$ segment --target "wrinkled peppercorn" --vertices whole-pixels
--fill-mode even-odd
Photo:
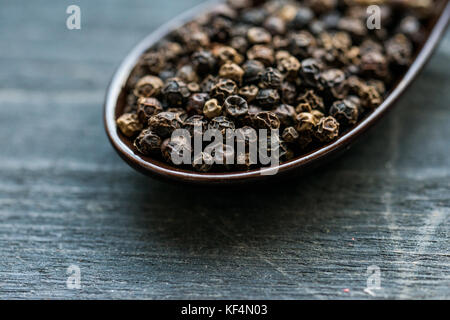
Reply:
[[[287,142],[291,143],[295,142],[299,138],[299,134],[295,128],[293,127],[288,127],[286,128],[285,128],[282,134],[282,139]]]
[[[221,115],[222,111],[222,107],[219,103],[217,99],[212,99],[208,101],[207,101],[204,106],[203,113],[208,119],[211,119],[220,115]]]
[[[260,89],[257,96],[256,101],[260,106],[264,108],[271,107],[275,105],[280,101],[280,97],[277,90],[273,89]]]
[[[311,49],[316,46],[316,41],[312,34],[307,31],[301,31],[292,33],[289,37],[289,50],[292,55],[299,59],[304,59],[308,57]]]
[[[224,108],[227,114],[231,117],[236,118],[245,116],[248,112],[248,106],[247,101],[243,98],[239,96],[235,95],[234,95],[227,98],[224,103]]]
[[[254,45],[247,53],[247,55],[250,60],[257,60],[261,62],[266,66],[269,66],[273,64],[274,60],[274,53],[273,49],[267,46],[261,45]]]
[[[351,125],[356,123],[358,119],[359,114],[358,107],[352,101],[348,99],[343,100],[335,101],[329,111],[330,115],[334,117],[340,124],[345,125]]]
[[[222,116],[221,116],[214,118],[209,122],[208,127],[209,129],[218,130],[219,130],[224,137],[226,136],[226,130],[234,130],[235,128],[235,124],[231,120],[226,117]]]
[[[236,64],[232,63],[227,63],[221,66],[219,73],[219,76],[223,78],[227,78],[232,80],[236,82],[237,84],[241,84],[244,75],[244,71],[241,67]]]
[[[149,119],[151,116],[156,114],[162,112],[163,109],[161,104],[160,101],[154,98],[149,98],[141,97],[138,101],[138,106],[137,113],[140,121],[143,123],[147,124]]]
[[[159,95],[161,90],[164,85],[163,81],[159,78],[155,76],[146,76],[142,78],[137,82],[134,92],[135,96],[142,97],[154,97]]]
[[[297,97],[297,90],[296,85],[290,82],[284,81],[281,85],[280,89],[279,89],[281,97],[282,102],[286,104],[295,104]]]
[[[125,136],[130,137],[131,137],[137,134],[143,127],[144,126],[140,123],[137,115],[133,113],[125,113],[117,119],[116,123],[120,130]]]
[[[166,84],[162,90],[162,94],[163,94],[167,103],[171,106],[180,106],[184,104],[190,96],[190,92],[185,83],[181,79],[175,78],[170,78],[166,83]]]
[[[214,163],[214,159],[211,154],[203,152],[202,152],[197,155],[194,155],[192,164],[194,169],[200,172],[206,172],[210,171]]]
[[[243,66],[244,74],[243,78],[245,83],[249,84],[253,84],[259,82],[261,74],[263,73],[265,69],[264,65],[260,61],[254,60],[248,60]]]
[[[146,67],[149,71],[151,74],[155,75],[159,73],[163,70],[165,63],[165,59],[163,55],[159,52],[155,52],[153,51],[143,55],[142,60],[142,65]]]
[[[329,142],[335,139],[339,134],[339,122],[334,118],[330,116],[329,117],[325,117],[321,119],[317,125],[316,129],[315,134],[318,139],[323,142]]]
[[[296,112],[294,107],[290,105],[285,104],[281,104],[273,111],[280,121],[281,123],[284,127],[288,127],[294,125],[296,116]]]
[[[172,112],[162,112],[155,115],[151,116],[148,122],[149,128],[153,131],[160,136],[164,138],[170,136],[174,130],[181,128],[182,124],[183,124],[179,114]]]
[[[320,73],[319,78],[319,83],[324,91],[325,90],[326,94],[331,94],[334,98],[338,99],[342,99],[347,93],[346,88],[347,90],[346,81],[345,83],[346,78],[345,74],[342,70],[338,69],[330,69]]]
[[[211,96],[215,98],[220,102],[223,102],[229,96],[237,93],[238,88],[235,82],[229,79],[220,79],[218,83],[212,88],[211,92]]]
[[[202,75],[207,74],[214,71],[216,64],[216,59],[210,51],[205,50],[201,50],[196,52],[192,55],[192,62],[198,74]]]
[[[297,113],[306,112],[310,112],[313,110],[325,111],[325,108],[324,103],[322,98],[316,94],[315,94],[313,90],[308,90],[303,95],[299,96],[298,101],[298,105],[296,109]]]
[[[253,123],[256,128],[261,129],[279,129],[280,127],[280,121],[274,112],[264,111],[256,114],[253,120]]]
[[[405,35],[401,34],[397,34],[392,38],[388,40],[386,44],[386,48],[387,54],[391,62],[399,66],[406,66],[410,64],[412,55],[412,45],[409,39]]]
[[[166,138],[161,145],[161,151],[162,155],[167,162],[174,163],[173,159],[173,155],[174,155],[181,159],[183,158],[185,154],[190,155],[192,154],[192,150],[191,141],[184,136],[177,136],[173,138]]]
[[[317,81],[319,77],[320,73],[322,69],[322,65],[316,60],[311,58],[310,58],[303,60],[301,63],[301,71],[300,73],[302,78],[305,82],[307,84],[310,86],[315,87],[317,86]]]
[[[205,130],[207,129],[208,121],[203,116],[199,115],[195,115],[186,119],[183,124],[183,128],[188,130],[190,133],[192,137],[196,134],[200,134]]]
[[[139,152],[145,155],[149,155],[157,153],[159,153],[161,149],[161,138],[155,133],[149,129],[144,129],[136,139],[134,142],[134,145]]]
[[[239,95],[243,97],[248,101],[246,102],[252,102],[256,97],[259,91],[258,87],[254,85],[251,85],[243,87],[239,90]]]
[[[220,65],[224,64],[228,62],[234,63],[238,64],[238,65],[242,63],[243,58],[234,48],[227,46],[217,46],[217,47],[213,49],[213,55],[217,58]]]

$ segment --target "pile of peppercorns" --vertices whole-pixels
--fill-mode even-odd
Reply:
[[[225,4],[218,5],[210,12],[172,32],[143,55],[131,74],[126,87],[128,93],[124,113],[117,120],[118,129],[128,138],[133,140],[137,153],[171,162],[171,152],[193,152],[182,138],[172,139],[171,134],[175,129],[184,128],[192,132],[196,127],[217,129],[223,131],[227,129],[279,129],[280,135],[279,143],[281,160],[285,161],[304,154],[336,139],[382,103],[386,93],[410,65],[415,49],[424,39],[423,24],[429,16],[432,3],[415,0],[378,1],[381,15],[381,29],[367,29],[367,0],[307,0],[303,1],[281,0],[262,1],[254,0],[230,0]],[[191,167],[200,172],[250,169],[253,165],[205,165],[198,161]],[[199,157],[208,157],[202,153]]]

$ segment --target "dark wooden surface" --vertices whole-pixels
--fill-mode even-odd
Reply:
[[[162,183],[138,174],[121,161],[107,141],[102,124],[102,106],[105,89],[115,68],[133,45],[159,25],[202,0],[74,1],[82,9],[82,31],[68,31],[65,26],[67,1],[6,1],[0,4],[0,203],[0,298],[125,298],[163,299],[270,298],[284,299],[323,298],[450,298],[450,214],[450,33],[446,35],[435,56],[392,113],[361,142],[339,159],[309,175],[287,183],[244,188],[204,189]],[[381,289],[372,296],[364,291],[367,279],[366,270],[371,264],[381,268]],[[71,290],[66,287],[66,268],[73,263],[81,268],[81,290]]]

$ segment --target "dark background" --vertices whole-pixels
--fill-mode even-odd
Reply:
[[[391,113],[356,146],[339,159],[307,176],[278,185],[268,184],[240,189],[203,189],[159,182],[141,175],[129,168],[114,152],[105,135],[102,122],[102,105],[107,84],[120,61],[137,42],[161,24],[202,0],[54,1],[2,0],[0,6],[0,183],[0,298],[202,298],[278,298],[374,298],[365,291],[368,266],[375,265],[381,269],[381,290],[375,292],[377,298],[450,298],[449,220],[450,206],[450,111],[450,36],[448,32],[428,66]],[[70,31],[66,29],[66,7],[71,4],[80,5],[82,13],[82,30]],[[66,289],[66,269],[72,263],[81,267],[81,290]]]

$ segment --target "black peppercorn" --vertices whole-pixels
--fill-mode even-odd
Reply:
[[[264,108],[268,108],[273,106],[280,102],[280,97],[277,90],[273,89],[262,89],[260,90],[259,90],[258,94],[255,100],[260,106]]]
[[[276,115],[275,113],[267,111],[257,113],[254,117],[253,122],[254,126],[258,129],[265,129],[269,130],[274,129],[279,129],[280,127],[280,121]]]
[[[221,102],[225,101],[226,98],[237,93],[238,88],[235,82],[229,79],[220,79],[218,83],[212,88],[211,92],[211,96]]]
[[[385,0],[380,7],[382,26],[380,30],[367,30],[367,0],[305,0],[301,1],[271,0],[227,0],[226,4],[218,4],[208,13],[176,29],[146,51],[138,61],[124,87],[125,97],[123,113],[116,120],[118,130],[133,142],[135,151],[148,156],[157,156],[159,149],[166,162],[201,172],[228,170],[247,170],[253,168],[256,163],[249,152],[234,153],[234,147],[225,145],[209,154],[210,148],[193,156],[190,138],[171,135],[178,128],[187,129],[193,136],[207,129],[217,129],[225,136],[228,128],[238,139],[236,128],[245,135],[255,131],[257,136],[245,140],[246,147],[260,146],[261,129],[279,129],[283,134],[267,138],[277,143],[268,146],[269,152],[278,151],[281,162],[310,152],[338,138],[342,128],[346,131],[383,102],[384,95],[393,88],[412,61],[416,50],[422,46],[426,29],[423,24],[430,21],[431,5],[422,1],[396,1],[395,5]],[[225,154],[241,164],[212,165],[211,158],[225,159]],[[180,158],[194,162],[180,162]]]
[[[195,69],[199,75],[204,75],[214,71],[216,64],[216,59],[210,51],[202,50],[195,52],[192,56],[192,62]]]
[[[212,53],[217,59],[220,65],[224,64],[228,62],[235,63],[239,65],[243,62],[243,57],[233,48],[229,46],[217,46],[213,49]]]
[[[250,43],[255,44],[268,44],[272,41],[272,37],[270,33],[266,30],[263,28],[257,27],[253,27],[248,30],[248,32],[247,36]]]
[[[324,104],[323,99],[312,90],[308,90],[303,94],[299,96],[298,101],[298,105],[296,109],[297,114],[298,113],[305,112],[311,112],[311,110],[314,110],[325,111],[325,107]]]
[[[362,85],[359,89],[358,94],[359,92],[359,97],[361,98],[362,104],[365,108],[373,109],[373,108],[377,107],[382,103],[383,99],[381,95],[375,86],[366,85]]]
[[[249,46],[247,39],[241,36],[235,36],[237,37],[233,37],[230,42],[230,46],[232,47],[241,54],[245,54]]]
[[[208,75],[201,83],[200,87],[203,92],[209,94],[217,83],[219,79],[211,75]]]
[[[290,57],[282,58],[278,63],[278,67],[277,67],[280,71],[285,77],[285,78],[289,80],[293,80],[297,79],[299,70],[300,70],[301,65],[297,58],[293,56],[288,56]]]
[[[410,64],[412,55],[412,45],[409,39],[405,35],[401,34],[397,34],[392,38],[387,41],[386,46],[386,50],[390,61],[395,64],[399,66],[406,66]]]
[[[283,77],[279,70],[270,67],[265,70],[262,74],[260,80],[260,87],[265,88],[271,88],[276,89],[280,87],[283,80]]]
[[[248,59],[253,60],[257,60],[261,62],[266,66],[271,66],[274,62],[274,53],[273,49],[267,46],[261,45],[254,45],[247,53]]]
[[[377,77],[382,78],[386,77],[388,73],[388,65],[387,60],[384,55],[380,52],[376,51],[370,51],[365,53],[361,56],[360,63],[359,67],[360,67],[362,73],[368,76],[373,76]]]
[[[170,112],[161,112],[161,113],[151,116],[148,122],[149,128],[161,137],[165,138],[171,135],[173,131],[182,127],[183,123],[178,113]]]
[[[320,73],[318,80],[321,87],[321,89],[325,90],[325,94],[329,95],[337,99],[342,99],[347,95],[348,91],[348,86],[347,86],[345,73],[339,69],[330,69]]]
[[[244,63],[243,67],[244,73],[243,79],[245,84],[254,84],[258,82],[259,82],[261,74],[263,73],[265,69],[264,65],[260,61],[254,60],[249,60]]]
[[[316,118],[314,115],[308,112],[302,112],[297,115],[296,119],[297,123],[296,125],[296,129],[299,133],[306,132],[312,132],[318,122]]]
[[[219,72],[219,76],[223,78],[227,78],[232,80],[236,82],[237,84],[241,84],[244,75],[244,71],[241,67],[236,64],[232,63],[227,63],[223,65],[222,65]]]
[[[149,119],[151,116],[156,114],[162,112],[163,109],[161,104],[160,101],[154,98],[149,98],[141,97],[138,101],[138,105],[137,114],[141,123],[146,124],[147,124]]]
[[[289,49],[290,53],[300,60],[307,58],[310,54],[310,50],[316,46],[316,41],[312,34],[307,31],[298,31],[300,32],[291,33],[289,37]]]
[[[209,99],[209,94],[205,93],[196,93],[189,97],[186,107],[186,109],[187,113],[191,115],[198,114],[202,114],[204,105]]]
[[[280,89],[279,89],[281,96],[281,101],[286,104],[295,104],[297,96],[297,90],[296,85],[290,82],[284,81],[281,85]]]
[[[135,96],[140,97],[154,97],[159,95],[162,88],[164,84],[160,78],[155,76],[146,76],[142,78],[137,82],[134,92]]]
[[[145,54],[142,58],[142,65],[146,67],[149,71],[150,73],[154,75],[158,74],[163,70],[165,63],[165,59],[163,55],[159,52],[155,52],[153,51]]]
[[[294,125],[296,116],[296,113],[294,107],[290,105],[285,104],[281,104],[273,111],[280,121],[282,125],[282,126],[287,127]]]
[[[341,125],[351,125],[356,123],[359,115],[358,108],[352,101],[348,99],[341,100],[335,101],[329,111],[330,115],[334,117]]]
[[[192,150],[191,141],[184,136],[175,136],[177,137],[165,139],[161,145],[161,151],[163,158],[167,161],[172,163],[182,161],[186,157],[191,159]],[[174,162],[174,156],[179,159]],[[181,164],[180,162],[176,164]]]
[[[331,141],[337,138],[339,134],[339,122],[334,118],[330,116],[329,117],[325,117],[321,119],[317,125],[315,133],[315,136],[321,141],[326,143]]]
[[[310,23],[314,17],[314,13],[313,12],[310,8],[306,7],[301,7],[297,12],[294,18],[290,23],[290,27],[296,29],[302,29]]]
[[[226,112],[230,117],[237,118],[245,116],[248,112],[248,105],[246,100],[239,96],[235,95],[234,95],[227,98],[224,103],[224,108]]]
[[[140,123],[137,115],[133,113],[126,113],[124,114],[118,118],[116,122],[118,127],[123,134],[128,137],[131,137],[137,134],[143,127],[141,123]]]
[[[136,139],[134,142],[134,145],[139,152],[144,155],[148,155],[155,154],[159,152],[160,152],[161,143],[161,139],[159,136],[149,129],[144,129]]]

